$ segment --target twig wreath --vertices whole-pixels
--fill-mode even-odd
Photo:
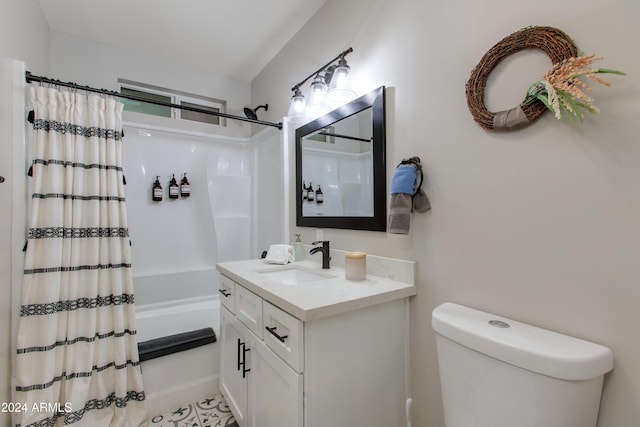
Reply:
[[[585,83],[577,78],[584,76],[609,87],[610,83],[597,77],[596,73],[625,74],[619,71],[601,68],[583,68],[602,58],[595,58],[593,54],[579,57],[575,44],[565,33],[558,29],[551,27],[532,26],[520,30],[506,37],[496,44],[483,56],[478,65],[474,68],[466,85],[467,105],[475,121],[487,130],[506,131],[516,130],[528,126],[548,110],[552,111],[559,120],[563,109],[572,121],[575,117],[582,122],[583,116],[581,108],[593,113],[599,111],[590,98],[584,94],[583,90],[591,90]],[[541,79],[530,86],[524,100],[520,105],[509,110],[494,113],[489,111],[484,104],[485,90],[488,76],[499,63],[508,56],[528,48],[538,48],[548,55],[553,65]]]

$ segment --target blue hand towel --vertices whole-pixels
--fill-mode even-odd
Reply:
[[[405,194],[414,195],[414,185],[416,181],[417,171],[413,165],[399,165],[395,170],[392,176],[390,192],[392,194]]]

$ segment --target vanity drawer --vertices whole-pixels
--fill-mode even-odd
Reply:
[[[235,282],[223,275],[220,275],[221,279],[220,281],[219,288],[221,304],[229,310],[230,312],[235,314],[236,286]]]
[[[241,286],[236,284],[236,316],[243,324],[257,336],[262,339],[263,335],[263,302],[262,298]]]
[[[302,373],[304,366],[303,341],[303,322],[264,300],[263,304],[264,334],[264,341],[269,348],[277,354],[296,371]]]

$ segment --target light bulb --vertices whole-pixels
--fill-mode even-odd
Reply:
[[[339,104],[343,104],[351,101],[357,97],[357,93],[349,88],[349,82],[350,68],[343,58],[335,69],[331,80],[330,87],[327,96],[328,99],[333,102]]]
[[[330,107],[326,104],[326,100],[327,86],[323,79],[320,75],[316,75],[315,79],[311,84],[311,91],[308,103],[307,108],[310,113],[314,115],[330,111]]]
[[[288,113],[288,117],[299,117],[303,115],[305,108],[305,99],[300,90],[296,87],[293,95]]]
[[[333,80],[335,78],[335,88],[344,89],[348,86],[349,68],[347,67],[338,67],[334,72]]]

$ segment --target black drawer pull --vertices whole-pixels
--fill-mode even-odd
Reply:
[[[252,370],[249,367],[247,370],[246,365],[246,353],[251,350],[250,348],[246,348],[246,343],[242,343],[243,348],[243,352],[242,371],[242,377],[245,378],[246,378],[246,374]]]
[[[246,342],[242,342],[239,337],[237,340],[237,370],[242,372],[242,378],[246,378],[246,374],[252,370],[246,368],[246,353],[252,349],[246,347]]]
[[[223,296],[228,297],[232,294],[228,291],[223,289],[219,289],[219,291]]]
[[[281,342],[284,343],[285,341],[288,337],[287,335],[281,336],[276,332],[277,327],[270,328],[268,326],[264,328],[269,332],[277,339]]]

